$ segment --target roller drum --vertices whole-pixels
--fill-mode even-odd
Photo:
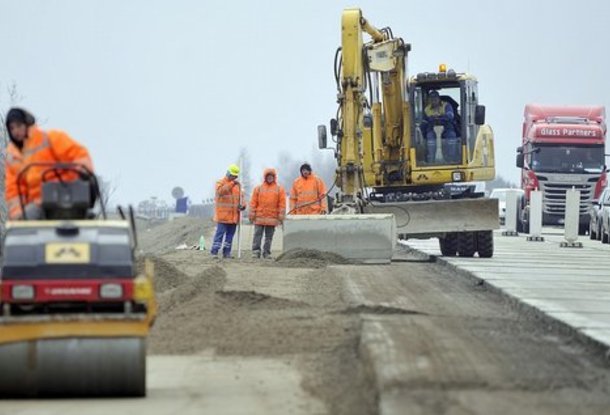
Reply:
[[[19,397],[52,397],[67,396],[74,397],[97,396],[146,396],[146,340],[140,337],[128,338],[76,338],[44,339],[11,343],[0,345],[0,396]]]

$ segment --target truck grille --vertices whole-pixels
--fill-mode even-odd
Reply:
[[[543,194],[543,212],[548,214],[565,216],[566,195],[566,191],[573,188],[580,191],[580,215],[586,215],[593,197],[594,189],[595,184],[564,184],[540,182],[540,187]]]

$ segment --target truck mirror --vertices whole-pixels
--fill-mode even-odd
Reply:
[[[519,168],[523,168],[524,166],[524,156],[522,153],[518,153],[516,159],[516,166]]]
[[[485,124],[485,106],[483,105],[477,105],[475,108],[475,124],[477,125],[481,125]]]
[[[322,149],[326,149],[327,147],[327,133],[326,126],[324,125],[319,125],[318,128],[318,140],[319,148]]]
[[[330,132],[333,137],[337,135],[338,125],[337,120],[333,118],[333,119],[330,120]]]

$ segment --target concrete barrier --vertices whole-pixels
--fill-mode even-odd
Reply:
[[[564,234],[564,241],[560,243],[560,247],[571,247],[582,248],[582,243],[577,241],[578,237],[580,209],[580,191],[573,188],[566,191],[566,206],[565,211]]]

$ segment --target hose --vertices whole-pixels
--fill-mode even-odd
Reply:
[[[342,49],[340,46],[336,51],[334,59],[334,75],[337,87],[338,92],[341,93],[340,82],[340,72],[339,74],[340,67],[342,63],[342,58],[341,53]]]
[[[322,195],[318,197],[319,198],[314,201],[310,202],[307,203],[294,208],[287,213],[287,215],[289,215],[301,208],[312,205],[319,202],[328,196],[331,192],[336,186],[336,179],[333,183],[333,184],[329,190]]]

